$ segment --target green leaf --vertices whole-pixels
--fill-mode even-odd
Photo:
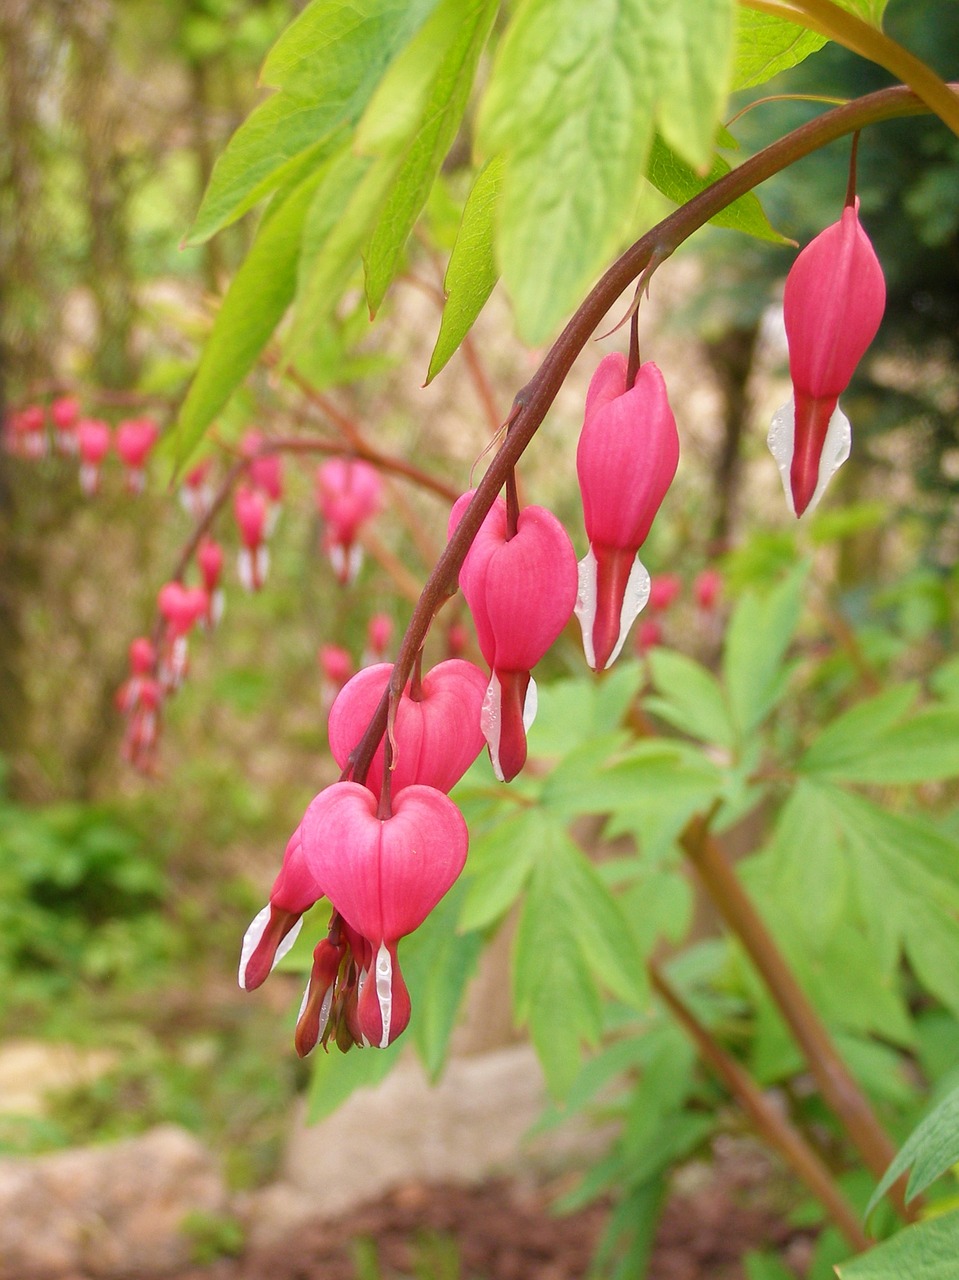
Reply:
[[[296,187],[263,225],[223,300],[178,419],[175,440],[177,466],[184,465],[206,430],[253,365],[294,296],[301,232],[313,195],[323,176],[322,169]]]
[[[951,1212],[906,1228],[859,1257],[836,1267],[840,1280],[946,1280],[956,1274],[956,1260],[959,1255],[959,1212]]]
[[[284,345],[284,355],[293,364],[305,363],[322,339],[346,287],[359,267],[361,250],[379,211],[395,172],[395,161],[390,159],[375,160],[355,155],[347,146],[332,159],[312,200],[303,227],[293,317]]]
[[[682,205],[731,170],[730,164],[721,156],[714,157],[709,171],[704,177],[698,174],[675,154],[657,135],[654,139],[647,170],[647,178],[660,192],[677,205]],[[790,240],[783,236],[772,227],[755,193],[749,192],[732,203],[710,220],[713,225],[739,230],[756,238],[778,244],[793,244]]]
[[[808,565],[801,565],[763,598],[747,592],[739,602],[728,627],[723,657],[723,672],[731,713],[741,738],[748,736],[770,712],[785,692],[786,673],[783,668],[786,652],[798,625]]]
[[[347,1054],[335,1049],[326,1054],[321,1048],[312,1055],[313,1071],[310,1083],[308,1115],[310,1123],[317,1123],[331,1114],[358,1088],[371,1087],[381,1082],[399,1061],[404,1046],[401,1036],[386,1049],[351,1049]]]
[[[921,900],[916,905],[918,909],[910,912],[905,921],[905,947],[909,961],[922,985],[952,1011],[954,1015],[959,1016],[959,924],[954,915],[935,903]]]
[[[283,184],[298,179],[329,156],[340,130],[354,126],[388,64],[426,17],[437,0],[314,0],[283,33],[264,63],[262,82],[283,90],[254,110],[233,137],[216,164],[187,244],[199,244]]]
[[[799,922],[812,947],[822,947],[839,927],[845,923],[848,906],[850,870],[841,842],[841,823],[828,804],[822,804],[816,788],[800,780],[779,814],[774,832],[770,858],[775,877],[776,891],[785,902],[806,903],[815,902],[815,910],[801,913]]]
[[[445,365],[468,333],[492,292],[497,276],[493,250],[494,226],[502,183],[503,157],[495,157],[485,165],[476,179],[467,201],[444,279],[445,303],[439,332],[431,358],[426,381],[427,385]]]
[[[522,891],[532,871],[536,852],[542,838],[544,819],[539,810],[534,808],[525,808],[513,812],[471,841],[466,873],[468,877],[467,890],[459,919],[459,928],[466,930],[482,929],[497,921],[512,905]]]
[[[364,254],[366,273],[366,293],[371,315],[376,313],[397,270],[404,246],[457,132],[471,90],[476,68],[498,7],[498,0],[441,0],[435,12],[387,74],[370,109],[392,120],[397,105],[408,98],[411,85],[419,96],[418,110],[407,115],[400,167]],[[384,129],[370,127],[364,144],[365,121],[361,121],[357,146],[369,145],[382,153]],[[395,133],[389,133],[385,141],[387,151],[397,143]],[[369,142],[371,131],[376,141]]]
[[[861,741],[857,751],[851,742],[845,759],[815,771],[821,776],[848,782],[867,784],[906,784],[947,779],[959,775],[959,707],[922,710],[902,724],[892,726]],[[810,772],[807,760],[800,762],[804,772]]]
[[[920,1194],[938,1178],[959,1162],[959,1089],[955,1089],[917,1126],[895,1157],[870,1198],[865,1214],[866,1219],[891,1186],[906,1170],[911,1170],[906,1189],[906,1199],[910,1200]]]
[[[902,720],[916,700],[919,688],[913,683],[894,686],[873,697],[858,703],[831,722],[819,735],[800,761],[799,768],[803,773],[828,775],[838,771],[838,776],[865,753],[868,758],[872,741]]]
[[[427,1073],[433,1081],[439,1076],[447,1059],[451,1036],[456,1023],[469,980],[474,973],[482,945],[481,935],[477,933],[464,934],[457,932],[456,921],[461,909],[465,886],[460,880],[430,914],[425,923],[402,943],[401,961],[404,975],[415,1000],[410,1029]]]
[[[533,345],[549,337],[624,238],[634,216],[657,117],[666,141],[692,166],[707,168],[727,86],[732,20],[730,0],[679,0],[667,6],[645,0],[583,4],[580,0],[529,0],[520,6],[503,39],[480,113],[479,146],[486,155],[506,155],[497,249],[502,274],[513,301],[520,334]]]
[[[568,839],[560,828],[545,829],[515,937],[513,964],[513,1004],[517,1020],[529,1023],[531,1036],[543,1066],[549,1088],[556,1097],[564,1097],[579,1072],[581,1042],[596,1043],[600,1032],[600,1002],[579,941],[581,928],[575,919],[577,903],[571,900],[567,883],[556,863],[562,864]]]
[[[827,43],[826,38],[784,18],[754,11],[740,4],[737,11],[736,49],[732,89],[736,91],[765,83],[781,72],[797,64]]]
[[[689,657],[657,646],[648,655],[653,683],[660,696],[644,699],[644,707],[681,731],[706,742],[732,748],[737,738],[722,689],[713,675],[704,667]]]
[[[743,1259],[747,1280],[795,1280],[795,1274],[785,1267],[775,1254],[748,1252]]]

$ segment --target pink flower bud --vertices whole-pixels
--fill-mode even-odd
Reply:
[[[608,668],[621,650],[631,625],[649,598],[650,582],[646,569],[636,557],[677,470],[679,455],[679,439],[661,371],[650,361],[640,366],[632,388],[626,386],[627,362],[620,352],[605,357],[594,375],[587,394],[584,423],[577,450],[577,467],[590,550],[579,565],[579,587],[576,610],[582,629],[587,663],[597,671]]]
[[[644,619],[637,628],[635,645],[637,653],[641,655],[650,649],[663,643],[663,631],[660,623],[654,619]]]
[[[323,541],[338,581],[345,584],[356,578],[362,559],[362,553],[356,538],[359,528],[382,507],[383,483],[378,471],[370,464],[360,460],[332,458],[317,467],[315,495],[317,507],[327,526]]]
[[[767,442],[777,462],[790,508],[797,517],[815,508],[831,476],[848,457],[851,445],[851,429],[837,402],[878,329],[885,307],[885,285],[882,270],[871,243],[858,221],[858,200],[844,208],[840,221],[825,229],[800,253],[788,275],[784,298],[784,315],[794,399],[774,416]]]
[[[109,425],[104,421],[96,419],[81,419],[76,426],[76,439],[80,462],[80,481],[83,492],[88,496],[94,494],[99,486],[100,466],[110,447],[111,441],[111,433]]]
[[[350,678],[353,672],[353,660],[348,651],[342,647],[330,644],[325,644],[319,647],[318,660],[324,679],[335,691],[339,691]]]
[[[152,641],[146,637],[136,637],[129,645],[129,662],[132,673],[136,675],[145,675],[152,669],[156,660],[156,654]]]
[[[389,615],[381,613],[372,616],[369,621],[367,631],[367,646],[372,661],[382,660],[386,654],[392,638],[393,630],[393,620]]]
[[[522,769],[526,756],[526,733],[535,715],[536,693],[530,673],[567,624],[572,612],[577,592],[575,552],[564,528],[549,511],[532,505],[519,512],[516,535],[507,540],[507,503],[498,498],[483,522],[460,570],[460,584],[472,612],[480,647],[492,673],[483,708],[481,723],[497,778],[508,781]],[[471,493],[462,496],[452,508],[448,533],[456,528],[471,498]]]
[[[210,474],[213,463],[212,457],[207,457],[191,469],[185,476],[180,491],[180,500],[182,505],[192,519],[198,521],[208,514],[214,495],[210,480]]]
[[[47,450],[46,425],[46,417],[44,409],[38,405],[31,405],[14,414],[11,418],[13,450],[22,456],[34,460],[44,456]]]
[[[241,447],[242,454],[251,459],[248,471],[250,482],[255,488],[260,489],[273,504],[279,503],[283,497],[282,456],[278,453],[260,452],[266,444],[266,437],[258,431],[248,431],[244,437]]]
[[[694,583],[694,597],[699,608],[705,612],[710,612],[715,608],[722,591],[722,575],[717,568],[708,568],[701,571],[697,576]]]
[[[116,451],[127,470],[127,487],[133,492],[138,493],[142,491],[145,479],[144,470],[147,459],[159,436],[159,427],[150,417],[122,421],[117,428],[115,440]]]
[[[251,591],[260,590],[265,580],[269,565],[269,554],[264,542],[268,512],[267,498],[262,491],[246,486],[239,486],[234,494],[234,513],[239,529],[242,545],[239,558],[239,576],[244,587]]]
[[[201,539],[197,552],[197,561],[206,591],[211,594],[218,586],[222,572],[224,560],[224,552],[222,546],[208,535]]]
[[[488,680],[477,667],[462,660],[449,660],[436,666],[424,676],[414,700],[409,683],[398,703],[393,731],[394,745],[392,795],[412,784],[424,784],[446,793],[457,783],[479,754],[485,741],[479,723]],[[330,710],[328,729],[331,752],[341,769],[346,769],[350,753],[359,744],[394,670],[390,663],[365,667],[344,686]],[[364,785],[379,798],[383,780],[384,745],[381,741],[371,763]]]
[[[661,612],[667,610],[678,597],[682,589],[682,580],[675,574],[661,574],[651,578],[648,606],[651,612]]]

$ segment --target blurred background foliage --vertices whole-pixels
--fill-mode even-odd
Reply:
[[[295,978],[279,975],[265,998],[241,1005],[231,989],[238,933],[262,900],[289,832],[311,795],[332,777],[315,649],[322,640],[345,645],[358,661],[369,616],[386,609],[401,627],[446,521],[436,500],[407,494],[383,521],[356,593],[343,594],[318,556],[308,468],[288,468],[288,493],[267,590],[253,598],[231,588],[222,629],[194,650],[192,675],[167,718],[159,783],[131,778],[119,763],[114,691],[125,675],[127,641],[150,627],[155,596],[191,526],[161,485],[132,500],[111,473],[94,505],[79,497],[74,466],[54,456],[39,465],[0,455],[0,945],[0,1032],[111,1044],[120,1065],[42,1121],[0,1124],[0,1145],[31,1150],[174,1118],[227,1144],[238,1183],[264,1178],[274,1155],[285,1104],[306,1078],[288,1048]],[[959,303],[959,146],[937,121],[922,117],[872,128],[859,151],[862,216],[886,269],[890,301],[880,335],[846,398],[857,447],[808,533],[788,529],[763,441],[785,362],[769,324],[792,253],[711,229],[683,252],[690,272],[654,321],[694,413],[693,374],[709,385],[709,421],[693,423],[676,500],[666,506],[651,543],[653,567],[679,567],[687,587],[703,564],[722,563],[728,602],[747,589],[768,587],[808,553],[816,569],[798,644],[806,662],[802,693],[777,731],[792,742],[847,704],[866,668],[878,682],[940,670],[956,640]],[[5,403],[14,407],[70,391],[107,418],[152,411],[167,425],[194,366],[212,307],[249,241],[249,222],[239,222],[201,248],[179,250],[216,156],[257,98],[256,72],[266,50],[298,6],[273,0],[7,0],[0,13],[5,125],[0,153],[0,345]],[[461,484],[490,431],[460,373],[425,420],[410,397],[408,364],[420,380],[437,320],[400,289],[393,320],[371,344],[359,308],[344,318],[343,346],[368,381],[336,391],[379,445],[438,463]],[[775,226],[802,244],[836,216],[845,191],[848,148],[838,145],[799,164],[759,192]],[[959,53],[959,6],[891,4],[886,28],[947,76]],[[578,428],[578,392],[557,407],[523,469],[526,487],[574,523],[575,493],[553,462]],[[233,442],[247,425],[310,426],[310,405],[259,368],[218,427]],[[437,256],[456,221],[468,148],[458,146],[411,257],[410,275],[435,289]],[[790,92],[851,97],[888,82],[878,70],[831,46],[789,76]],[[476,334],[500,411],[529,376],[530,358],[511,341],[502,308]],[[722,639],[721,620],[707,625],[687,600],[666,622],[666,642],[715,667]],[[732,130],[749,152],[818,109],[805,102],[767,102],[738,119]],[[737,1023],[746,986],[700,950],[702,970],[718,974],[711,1015]],[[939,1009],[924,1017],[924,1064],[944,1073],[940,1021]],[[547,677],[577,670],[578,642],[568,635],[552,657]],[[690,922],[685,896],[665,932],[679,941]],[[654,280],[654,305],[669,291],[666,266]],[[931,796],[955,829],[952,795]],[[879,1082],[888,1059],[865,1064]]]

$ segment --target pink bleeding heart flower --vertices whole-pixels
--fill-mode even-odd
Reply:
[[[592,379],[587,394],[584,423],[577,450],[577,466],[589,551],[580,564],[576,612],[581,624],[587,661],[594,670],[607,669],[619,654],[633,621],[649,599],[650,578],[637,556],[676,472],[679,458],[679,439],[661,371],[650,361],[640,366],[632,387],[627,389],[627,361],[620,352],[604,357]]]
[[[127,470],[127,486],[130,491],[136,493],[142,492],[145,481],[145,463],[159,436],[159,428],[152,419],[146,417],[122,421],[118,424],[115,440],[116,451]]]
[[[406,1027],[410,1014],[410,999],[397,959],[397,942],[417,928],[455,882],[465,863],[469,841],[466,824],[452,800],[433,788],[414,784],[397,793],[390,818],[381,819],[377,814],[377,800],[369,790],[353,782],[340,782],[324,790],[310,803],[301,825],[303,854],[309,870],[346,923],[371,945],[367,975],[361,979],[357,1005],[357,1027],[368,1043],[385,1049]]]
[[[201,540],[197,550],[197,562],[202,579],[207,601],[205,613],[202,620],[208,628],[215,627],[222,617],[224,597],[220,583],[224,561],[224,552],[222,546],[206,534]]]
[[[644,619],[638,626],[636,635],[635,646],[637,654],[642,655],[652,648],[663,644],[663,632],[661,624],[656,619]]]
[[[787,502],[797,518],[816,507],[830,478],[849,455],[852,440],[849,422],[838,406],[838,396],[846,389],[858,364],[879,328],[885,305],[885,284],[882,269],[870,241],[859,223],[858,199],[844,208],[840,221],[823,230],[799,255],[788,274],[784,297],[784,317],[794,398],[774,415],[767,443],[779,467]]]
[[[324,545],[338,581],[344,585],[354,580],[362,563],[362,550],[356,539],[360,527],[381,509],[383,496],[383,483],[379,473],[372,465],[361,460],[332,458],[317,467],[315,494],[317,507],[326,524]]]
[[[239,986],[246,990],[253,990],[262,984],[272,970],[293,946],[302,926],[302,917],[324,894],[304,859],[301,839],[301,826],[297,826],[286,847],[281,868],[273,884],[268,903],[256,916],[246,931],[242,944],[238,975]]]
[[[83,493],[91,497],[99,488],[100,468],[103,460],[109,451],[111,440],[111,431],[107,422],[97,419],[81,419],[76,426],[76,439],[80,462],[80,483]]]
[[[158,608],[166,624],[164,643],[159,662],[159,672],[161,684],[168,693],[179,687],[186,673],[188,657],[187,634],[205,613],[207,608],[207,594],[202,588],[188,588],[178,581],[170,581],[161,587],[158,597]]]
[[[460,571],[460,585],[472,612],[481,650],[492,671],[480,722],[489,747],[494,772],[500,780],[509,781],[522,769],[526,758],[526,733],[535,715],[537,693],[530,672],[562,631],[571,616],[577,597],[577,571],[575,553],[567,533],[556,517],[542,507],[528,506],[519,513],[516,534],[508,540],[506,501],[497,498],[481,526]],[[455,530],[473,495],[468,492],[454,504],[449,521],[449,535]]]
[[[648,605],[651,612],[663,612],[670,608],[682,591],[682,580],[675,574],[661,574],[651,577]]]
[[[696,603],[701,611],[710,612],[715,608],[722,592],[723,578],[719,570],[715,568],[706,568],[699,573],[694,581],[693,592]]]
[[[51,418],[56,430],[57,447],[62,453],[73,454],[77,452],[77,442],[76,429],[80,412],[80,405],[77,399],[71,396],[64,396],[54,400],[51,405]]]
[[[322,644],[318,651],[318,662],[322,676],[322,699],[325,705],[330,705],[337,695],[353,674],[353,660],[349,652],[343,647],[331,644]]]
[[[179,494],[181,504],[192,520],[200,521],[209,513],[214,496],[214,492],[210,479],[213,462],[213,457],[207,457],[186,473]]]
[[[488,680],[474,664],[461,660],[450,660],[437,665],[423,677],[417,688],[409,682],[397,706],[393,731],[394,751],[391,784],[393,796],[401,789],[414,784],[426,785],[446,793],[455,785],[478,756],[485,741],[479,724]],[[330,711],[328,729],[331,752],[341,769],[346,769],[351,751],[358,745],[389,682],[394,667],[389,663],[366,667],[352,677],[339,694]],[[378,798],[383,784],[384,748],[382,741],[374,755],[364,784]]]
[[[154,772],[160,725],[160,710],[163,694],[159,681],[147,675],[140,679],[136,703],[131,710],[122,746],[123,757],[140,772],[147,774]]]
[[[242,544],[238,560],[238,572],[242,584],[248,591],[258,591],[264,584],[269,568],[269,551],[265,543],[268,514],[268,500],[261,490],[244,485],[238,487],[234,496],[234,513],[239,530]]]
[[[369,665],[383,660],[389,648],[393,633],[393,620],[388,614],[380,613],[372,616],[369,620],[367,630],[367,640],[366,649],[363,656],[363,665]]]
[[[47,450],[46,417],[43,407],[39,405],[30,405],[13,414],[11,420],[11,446],[14,452],[24,457],[34,460],[44,456]]]
[[[120,687],[116,694],[115,700],[117,708],[124,714],[130,714],[140,702],[140,692],[145,678],[149,678],[156,662],[156,652],[152,641],[146,637],[137,637],[130,643],[128,654],[130,676]]]

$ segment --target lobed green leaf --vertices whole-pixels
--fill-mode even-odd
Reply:
[[[440,328],[431,358],[426,380],[427,385],[445,365],[460,345],[485,305],[496,283],[497,273],[493,250],[494,231],[502,184],[503,159],[496,156],[484,166],[477,177],[467,200],[444,280],[445,303]]]
[[[528,342],[539,343],[552,333],[623,238],[636,208],[657,114],[667,141],[693,166],[705,168],[711,156],[713,137],[727,86],[733,10],[729,0],[683,0],[667,7],[645,0],[583,4],[578,0],[527,0],[519,8],[502,41],[479,119],[479,146],[486,155],[506,153],[497,247],[500,267],[514,304],[519,331]]]
[[[198,368],[178,417],[175,442],[177,466],[183,466],[209,426],[254,364],[293,298],[296,284],[300,237],[310,204],[323,175],[322,170],[301,181],[264,222],[244,262],[233,279],[217,315]]]
[[[262,81],[282,90],[255,109],[233,137],[215,166],[187,244],[198,244],[232,222],[281,185],[301,177],[328,157],[341,130],[355,125],[388,64],[427,17],[437,0],[314,0],[282,34],[264,64]]]
[[[892,1162],[871,1196],[865,1214],[867,1218],[883,1196],[902,1174],[910,1170],[906,1191],[907,1201],[919,1195],[939,1177],[959,1162],[959,1087],[950,1093],[913,1131]]]
[[[835,1271],[841,1280],[943,1280],[956,1274],[956,1259],[959,1255],[959,1212],[951,1212],[908,1227],[859,1257],[837,1266]]]
[[[404,246],[458,130],[470,93],[478,62],[498,8],[498,0],[440,0],[435,12],[388,72],[370,109],[377,111],[376,143],[366,143],[376,150],[401,144],[402,156],[395,178],[364,253],[367,298],[371,316],[377,311],[398,268]],[[402,101],[415,101],[418,110],[406,111],[405,128],[397,135],[394,123],[384,132],[383,116],[390,120]],[[364,146],[364,121],[360,125],[357,146]]]
[[[755,11],[739,4],[737,11],[736,46],[732,87],[735,91],[763,84],[777,75],[802,61],[827,43],[827,38],[785,18]]]
[[[657,135],[654,139],[646,175],[651,184],[676,205],[684,204],[718,179],[731,171],[731,165],[721,156],[715,156],[708,172],[703,176],[682,160]],[[787,245],[795,243],[783,236],[771,225],[755,193],[749,192],[732,203],[710,220],[713,225],[741,231],[761,240]]]

